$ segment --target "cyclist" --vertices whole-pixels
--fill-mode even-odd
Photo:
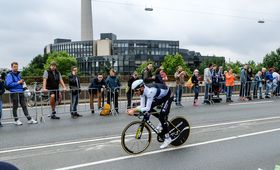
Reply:
[[[139,112],[146,113],[146,118],[149,119],[149,113],[152,112],[156,112],[153,108],[160,105],[164,103],[163,107],[161,109],[160,113],[154,114],[153,115],[158,118],[162,126],[162,132],[160,133],[164,134],[165,140],[164,138],[164,142],[160,147],[161,149],[167,147],[172,141],[169,135],[168,130],[167,119],[168,121],[168,115],[170,111],[170,107],[173,100],[173,98],[171,95],[171,91],[166,85],[154,83],[155,84],[145,84],[143,80],[141,79],[134,81],[132,84],[132,89],[136,95],[141,97],[141,99],[140,106],[128,110],[128,114],[133,116],[135,112]]]

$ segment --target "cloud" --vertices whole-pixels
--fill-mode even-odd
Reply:
[[[245,62],[252,59],[259,62],[262,61],[263,56],[279,47],[280,33],[279,35],[280,16],[278,10],[280,1],[274,0],[269,1],[255,0],[249,0],[245,1],[239,0],[234,1],[228,0],[212,0],[210,5],[209,1],[203,0],[192,1],[188,0],[176,0],[172,1],[162,0],[145,0],[147,1],[133,0],[128,1],[122,0],[116,0],[112,1],[102,0],[93,0],[94,39],[98,39],[101,32],[111,32],[116,34],[119,39],[149,39],[172,40],[179,40],[181,48],[185,48],[197,51],[204,55],[210,55],[225,56],[227,60],[238,60]],[[44,46],[53,42],[53,39],[60,37],[76,40],[80,40],[80,0],[30,0],[26,1],[10,0],[2,0],[0,3],[0,44],[1,48],[0,53],[0,67],[8,67],[12,61],[18,61],[21,66],[25,66],[38,54],[42,54]],[[144,10],[145,6],[151,4],[154,9],[153,13]],[[258,19],[264,19],[266,24],[257,24]]]

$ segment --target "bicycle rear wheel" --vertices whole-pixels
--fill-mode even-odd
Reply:
[[[122,147],[127,153],[132,154],[138,154],[146,150],[148,147],[151,141],[151,131],[149,127],[144,122],[140,121],[133,121],[125,127],[122,133],[121,139],[121,143]]]
[[[190,126],[188,122],[185,118],[181,117],[175,117],[170,121],[169,128],[169,133],[173,141],[172,141],[171,145],[175,146],[179,146],[183,144],[188,139],[190,132]]]

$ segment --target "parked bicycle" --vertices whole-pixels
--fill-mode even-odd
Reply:
[[[149,119],[148,116],[143,113],[139,113],[141,114],[134,114],[140,119],[142,120],[138,121],[134,121],[127,125],[124,129],[122,133],[121,139],[121,143],[122,147],[127,153],[132,154],[138,154],[146,150],[150,144],[151,142],[152,134],[151,129],[156,133],[158,142],[163,142],[164,140],[164,135],[162,135],[160,131],[155,127]],[[185,118],[181,117],[177,116],[179,117],[175,117],[169,121],[168,120],[169,136],[170,136],[172,140],[171,145],[175,146],[179,146],[185,143],[185,142],[188,138],[190,133],[190,126],[188,122]],[[148,113],[151,114],[155,114],[159,112],[155,112],[153,113]]]

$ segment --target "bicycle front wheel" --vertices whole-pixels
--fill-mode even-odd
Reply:
[[[132,154],[138,154],[146,150],[150,144],[151,140],[151,131],[149,127],[144,122],[140,121],[133,121],[125,127],[122,133],[121,139],[121,143],[122,147],[127,153]]]

